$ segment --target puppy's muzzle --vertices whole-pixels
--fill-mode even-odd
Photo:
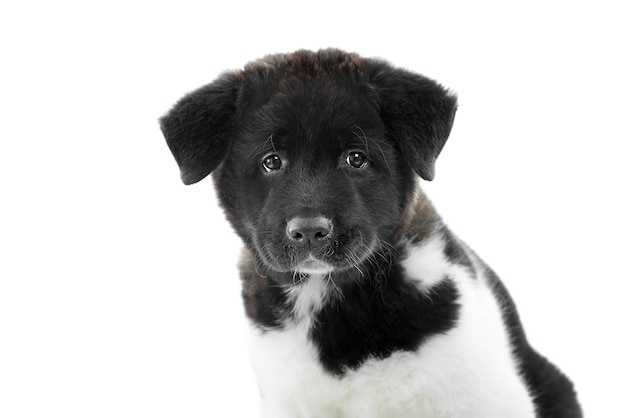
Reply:
[[[288,221],[286,231],[288,240],[298,247],[312,249],[326,245],[329,241],[333,231],[333,225],[330,219],[321,216],[317,217],[295,217]]]

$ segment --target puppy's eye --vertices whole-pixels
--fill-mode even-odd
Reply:
[[[346,159],[346,162],[349,167],[356,168],[362,168],[366,165],[368,161],[366,157],[362,152],[357,151],[353,151],[348,154],[348,155]]]
[[[270,172],[276,171],[281,169],[283,164],[279,156],[275,154],[273,154],[266,156],[263,160],[262,165],[264,170],[269,173]]]

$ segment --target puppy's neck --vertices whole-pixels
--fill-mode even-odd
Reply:
[[[416,174],[413,179],[414,183],[412,193],[405,207],[406,208],[394,236],[396,242],[403,242],[418,243],[428,238],[445,227],[441,218],[428,198],[421,187],[419,179]]]

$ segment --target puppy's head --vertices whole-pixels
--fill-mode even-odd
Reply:
[[[247,65],[244,70],[226,73],[213,82],[185,96],[161,120],[161,128],[180,169],[184,184],[196,183],[212,172],[221,202],[236,230],[267,268],[280,272],[325,273],[357,268],[392,240],[415,185],[414,172],[427,181],[433,178],[435,161],[449,135],[456,108],[456,98],[440,85],[422,76],[392,67],[383,61],[366,59],[336,50],[325,50],[317,52],[301,51],[286,55],[273,55]]]

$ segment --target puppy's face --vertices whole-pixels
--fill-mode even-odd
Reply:
[[[413,181],[413,171],[401,157],[395,144],[386,138],[386,127],[368,95],[350,91],[330,79],[291,84],[286,91],[273,91],[271,99],[257,108],[248,110],[232,140],[230,152],[214,177],[224,206],[236,221],[241,231],[265,265],[273,270],[285,272],[324,273],[357,267],[388,242],[400,218],[404,201]]]
[[[366,59],[336,50],[323,50],[318,52],[300,51],[291,54],[270,56],[247,65],[244,70],[226,73],[213,82],[183,97],[161,121],[161,128],[180,168],[184,184],[196,183],[213,171],[217,191],[228,218],[247,245],[268,269],[280,272],[325,273],[359,269],[376,261],[369,257],[392,245],[409,195],[415,186],[415,174],[430,181],[434,174],[434,163],[449,134],[456,108],[456,98],[437,83],[420,75],[394,68],[382,61]]]

